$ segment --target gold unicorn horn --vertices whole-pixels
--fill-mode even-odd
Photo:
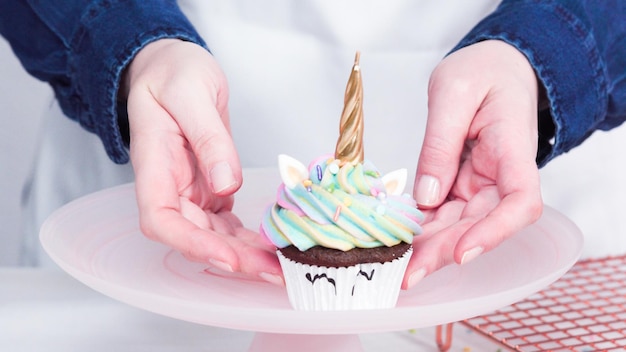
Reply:
[[[361,74],[359,65],[360,53],[357,51],[353,68],[347,84],[344,100],[344,108],[341,116],[340,125],[340,132],[335,152],[335,159],[339,159],[341,163],[350,163],[354,164],[362,162],[364,158],[363,141],[363,131],[364,127],[363,118],[363,91]]]

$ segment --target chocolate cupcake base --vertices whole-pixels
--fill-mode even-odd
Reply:
[[[389,247],[383,246],[372,248],[356,248],[346,251],[316,246],[305,251],[301,251],[296,247],[292,245],[278,250],[286,257],[296,262],[304,264],[332,267],[344,267],[366,263],[383,263],[391,261],[404,255],[411,246],[409,243],[401,242],[400,244]]]

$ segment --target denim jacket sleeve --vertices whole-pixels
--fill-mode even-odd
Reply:
[[[137,52],[148,43],[160,38],[177,38],[205,45],[201,38],[180,10],[175,0],[2,0],[0,4],[0,32],[9,42],[14,52],[28,72],[39,79],[48,82],[52,87],[63,111],[67,116],[80,122],[82,126],[100,137],[110,158],[117,163],[126,163],[129,159],[127,148],[127,118],[124,102],[118,102],[117,95],[121,76],[124,69]]]
[[[452,51],[482,40],[493,39],[502,40],[516,47],[528,58],[545,90],[550,106],[539,113],[539,148],[537,158],[538,165],[542,166],[555,157],[579,145],[596,130],[608,130],[621,124],[626,118],[626,2],[621,0],[504,0],[495,11],[475,26]]]

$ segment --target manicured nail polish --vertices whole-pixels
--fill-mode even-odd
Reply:
[[[209,263],[215,267],[221,270],[228,272],[233,272],[233,270],[231,266],[225,262],[214,259],[209,259]]]
[[[463,255],[461,261],[461,265],[466,264],[471,261],[478,257],[484,251],[484,247],[478,246],[466,251]]]
[[[435,177],[428,175],[422,175],[419,179],[415,192],[416,197],[416,201],[418,205],[429,206],[436,204],[438,200],[440,191],[440,185],[439,180]]]
[[[237,183],[232,170],[229,164],[225,161],[217,164],[210,170],[210,176],[213,190],[216,194],[232,187]]]
[[[423,268],[412,273],[409,277],[408,284],[408,288],[412,288],[413,287],[420,281],[424,278],[426,274],[426,270]]]
[[[260,272],[262,273],[259,273],[259,277],[268,282],[278,286],[285,286],[284,282],[281,276],[264,272]]]

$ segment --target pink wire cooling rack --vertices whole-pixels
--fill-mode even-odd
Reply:
[[[580,261],[554,284],[522,301],[489,314],[466,320],[460,323],[511,350],[524,352],[549,351],[559,352],[564,351],[589,352],[594,351],[626,351],[626,255]],[[441,351],[448,351],[452,340],[452,325],[437,327],[437,342]]]

